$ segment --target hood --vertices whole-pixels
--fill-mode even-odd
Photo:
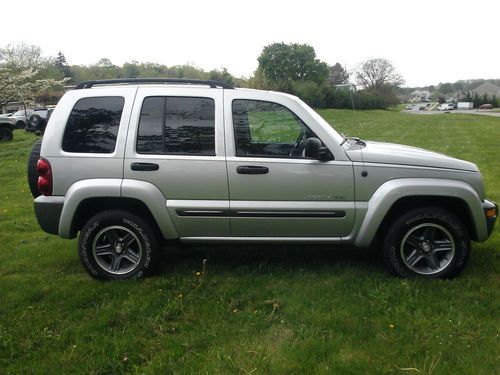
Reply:
[[[414,147],[388,143],[366,141],[366,147],[361,148],[357,147],[352,147],[347,150],[347,154],[352,161],[391,164],[409,165],[426,167],[454,169],[479,172],[478,167],[473,163],[447,156],[446,155]]]

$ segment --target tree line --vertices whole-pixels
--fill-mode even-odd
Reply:
[[[264,47],[258,58],[258,68],[250,78],[235,77],[224,68],[207,71],[192,65],[168,66],[156,63],[132,61],[119,66],[114,64],[107,58],[102,58],[94,64],[86,65],[70,65],[61,51],[54,57],[43,57],[40,47],[20,43],[0,48],[0,104],[16,101],[30,103],[55,104],[64,91],[64,86],[75,84],[86,80],[124,78],[185,78],[218,80],[239,87],[247,87],[286,92],[298,96],[312,106],[318,108],[350,108],[363,109],[386,108],[399,102],[395,91],[405,82],[389,60],[380,58],[367,60],[359,64],[355,71],[350,72],[340,62],[330,65],[317,58],[314,48],[306,44],[287,43],[274,43]]]

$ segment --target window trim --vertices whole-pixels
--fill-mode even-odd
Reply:
[[[216,99],[212,97],[175,95],[149,95],[143,97],[139,110],[139,116],[137,122],[136,135],[135,133],[134,151],[137,155],[144,156],[156,156],[160,157],[171,156],[206,157],[217,157],[217,124]],[[207,99],[212,101],[214,105],[214,115],[213,119],[214,123],[213,127],[214,131],[213,153],[207,154],[180,152],[164,152],[160,153],[156,152],[147,153],[139,151],[137,147],[138,145],[142,111],[145,101],[149,98],[164,98],[164,107],[165,109],[162,114],[162,120],[164,125],[166,121],[166,108],[167,98],[192,99]],[[165,149],[165,126],[162,126],[162,136],[163,142],[162,149]]]
[[[86,156],[90,155],[95,156],[103,156],[112,157],[116,152],[117,147],[117,143],[119,136],[120,130],[122,126],[123,117],[126,107],[126,98],[121,95],[104,95],[102,96],[87,96],[81,97],[75,102],[68,115],[65,122],[64,131],[60,140],[60,149],[62,153],[70,155],[81,156]],[[120,119],[118,125],[118,131],[117,131],[113,150],[109,152],[93,152],[73,151],[69,151],[64,149],[64,140],[68,130],[68,122],[74,109],[79,102],[86,99],[96,99],[98,98],[121,98],[123,101],[123,105],[121,111]]]
[[[238,100],[244,101],[248,101],[268,103],[278,105],[288,110],[291,114],[302,122],[307,129],[311,132],[326,146],[325,144],[308,125],[304,120],[288,107],[280,103],[275,102],[267,100],[256,99],[238,98],[233,98],[231,102],[231,117],[233,137],[234,147],[234,156],[240,158],[265,158],[278,159],[282,159],[309,160],[315,160],[313,159],[300,156],[280,155],[258,154],[254,154],[250,155],[246,154],[238,154],[237,138],[236,133],[234,118],[234,102]]]

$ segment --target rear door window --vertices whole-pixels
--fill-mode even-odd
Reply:
[[[125,101],[123,97],[90,97],[78,100],[71,112],[68,119],[65,130],[62,143],[62,149],[67,152],[80,153],[113,153],[115,149],[117,135]]]
[[[172,97],[156,96],[145,98],[141,109],[136,148],[137,153],[142,154],[205,155],[215,155],[215,102],[212,98],[192,97]]]

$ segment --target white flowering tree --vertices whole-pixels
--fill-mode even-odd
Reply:
[[[4,105],[10,102],[21,102],[26,104],[33,105],[36,101],[37,96],[41,93],[54,88],[61,87],[66,80],[44,79],[40,78],[38,72],[47,61],[41,55],[41,51],[39,47],[27,45],[23,43],[13,45],[9,45],[4,48],[0,48],[0,105]]]

